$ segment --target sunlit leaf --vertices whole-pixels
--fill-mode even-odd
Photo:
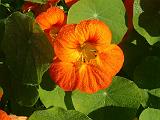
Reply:
[[[64,101],[65,92],[60,88],[57,86],[54,90],[50,91],[45,90],[40,87],[39,89],[39,93],[40,99],[46,108],[48,108],[54,106],[61,107],[65,109],[66,109],[66,107]]]
[[[36,111],[30,116],[29,120],[91,120],[90,118],[83,114],[77,111],[73,110],[69,110],[67,111],[61,108],[53,107],[55,108],[48,109],[46,110]]]
[[[80,91],[73,92],[72,98],[75,109],[86,114],[87,114],[97,109],[102,107],[109,106],[135,108],[137,109],[139,107],[141,100],[141,94],[139,89],[134,82],[131,81],[125,78],[119,77],[114,77],[113,80],[112,85],[108,88],[106,90],[102,90],[94,94],[87,94],[79,92]]]
[[[134,27],[136,30],[137,31],[148,41],[148,43],[152,45],[157,42],[160,41],[160,23],[159,25],[160,17],[160,9],[159,4],[160,6],[160,1],[158,0],[135,0],[134,5],[134,12],[133,19]]]
[[[144,110],[141,114],[139,118],[139,120],[160,120],[160,110],[151,108],[148,108]]]
[[[80,0],[80,1],[73,5],[69,11],[68,16],[68,23],[78,23],[82,20],[89,19],[97,19],[101,20],[107,24],[111,30],[113,34],[113,43],[119,43],[122,39],[127,30],[125,23],[125,9],[122,1],[120,0]]]

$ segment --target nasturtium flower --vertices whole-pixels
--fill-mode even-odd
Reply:
[[[79,0],[65,0],[66,5],[69,7],[73,6],[72,5],[78,1]]]
[[[57,34],[63,25],[64,26],[66,23],[66,16],[63,10],[57,7],[53,7],[49,8],[46,12],[43,12],[36,17],[36,21],[45,32],[47,35],[51,43],[53,43],[52,40],[53,42]]]
[[[102,22],[98,20],[86,20],[82,21],[78,24],[74,24],[66,25],[62,27],[57,36],[54,42],[54,49],[56,57],[54,59],[49,71],[51,77],[53,81],[66,91],[70,91],[78,89],[79,90],[83,92],[90,93],[94,93],[98,91],[99,90],[107,88],[111,83],[112,81],[112,77],[116,75],[119,71],[121,68],[124,61],[124,56],[122,50],[117,45],[113,44],[111,44],[112,35],[110,30],[107,25],[106,25]]]
[[[33,12],[35,16],[39,15],[40,13],[45,11],[49,8],[54,6],[61,0],[49,0],[44,4],[36,3],[28,1],[25,1],[22,7],[22,11],[25,12],[32,11]]]
[[[0,110],[0,120],[12,120],[8,115],[7,113],[2,110]]]

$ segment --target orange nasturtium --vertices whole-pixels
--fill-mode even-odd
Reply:
[[[72,5],[78,1],[79,0],[65,0],[66,5],[69,7],[73,6]]]
[[[2,110],[0,110],[0,120],[12,120],[8,115],[7,113]]]
[[[57,34],[63,25],[64,26],[66,23],[66,16],[63,10],[57,7],[53,7],[49,8],[46,12],[43,12],[36,17],[36,21],[44,31],[47,35],[50,42],[51,43],[53,43],[53,41],[55,38]]]
[[[45,11],[49,8],[56,5],[60,0],[49,0],[44,4],[36,3],[28,1],[25,1],[21,9],[22,9],[23,12],[27,12],[31,10],[34,14],[36,16],[38,16],[40,13]]]
[[[77,89],[83,92],[90,93],[94,93],[98,91],[99,90],[107,88],[111,83],[113,76],[114,76],[118,73],[121,68],[124,61],[124,56],[122,50],[117,45],[113,44],[111,44],[112,35],[110,29],[102,22],[98,20],[85,20],[83,21],[82,21],[78,24],[72,24],[66,25],[62,27],[57,36],[54,42],[54,49],[56,56],[49,70],[52,80],[62,88],[66,91],[71,91]]]

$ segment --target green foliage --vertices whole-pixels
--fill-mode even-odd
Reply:
[[[136,67],[134,74],[134,80],[140,88],[151,89],[160,88],[160,73],[159,75],[160,67],[160,58],[155,56],[149,56],[143,61],[142,62],[142,63]]]
[[[133,108],[137,109],[140,106],[141,98],[142,100],[141,95],[139,88],[131,81],[125,78],[119,77],[114,77],[113,82],[112,80],[112,85],[107,89],[106,90],[102,90],[94,94],[88,94],[82,93],[77,91],[73,93],[72,98],[75,109],[86,114],[87,114],[97,109],[102,107],[109,106],[122,107]]]
[[[66,109],[66,104],[65,106],[64,99],[65,93],[62,89],[57,86],[54,90],[50,91],[45,90],[40,87],[39,89],[39,93],[40,99],[46,108],[48,108],[54,106],[61,107],[65,109]]]
[[[122,39],[124,35],[125,34],[127,29],[125,23],[125,11],[124,6],[121,0],[80,0],[79,2],[72,6],[68,13],[68,23],[78,23],[82,20],[89,19],[97,19],[101,20],[108,25],[111,30],[113,35],[113,39],[112,42],[115,43],[119,43]]]
[[[83,114],[77,111],[73,110],[68,110],[68,111],[61,108],[55,107],[50,109],[39,111],[35,111],[31,116],[29,119],[30,120],[92,120]]]
[[[133,31],[131,28],[127,33],[127,26],[126,26],[128,14],[131,14],[130,11],[126,11],[123,2],[133,0],[80,0],[71,7],[70,8],[65,4],[65,0],[61,0],[56,6],[63,8],[65,13],[68,13],[67,18],[67,24],[74,23],[78,23],[82,20],[91,19],[98,19],[104,22],[111,29],[113,38],[113,43],[118,45],[122,48],[125,58],[123,66],[121,70],[113,80],[111,85],[107,88],[96,93],[92,94],[83,93],[77,90],[75,91],[65,91],[56,85],[50,77],[48,70],[53,60],[53,49],[50,44],[46,35],[36,23],[35,18],[37,14],[31,10],[22,14],[22,6],[25,1],[36,3],[38,3],[39,7],[37,7],[36,11],[47,9],[51,4],[44,5],[49,1],[47,0],[0,0],[0,95],[3,94],[0,105],[1,108],[10,114],[22,115],[28,116],[30,120],[110,120],[137,120],[133,118],[139,118],[139,120],[160,120],[160,47],[160,6],[160,0],[134,0],[133,24],[134,26]],[[129,5],[125,7],[132,8]]]
[[[159,120],[160,118],[160,110],[151,108],[148,108],[144,110],[140,116],[139,120]]]
[[[52,49],[47,39],[44,34],[39,28],[36,24],[33,24],[33,20],[29,17],[19,12],[15,12],[15,13],[8,17],[5,23],[5,33],[4,38],[2,42],[2,48],[6,58],[6,63],[11,73],[11,88],[13,93],[11,94],[14,96],[18,103],[22,104],[27,106],[34,105],[38,98],[38,93],[37,88],[38,86],[41,82],[42,77],[44,73],[48,68],[53,56]],[[17,92],[18,89],[18,94]]]
[[[145,0],[135,0],[134,5],[134,11],[133,20],[134,26],[137,32],[139,32],[148,42],[148,43],[152,45],[157,42],[160,41],[160,27],[159,20],[160,22],[160,17],[159,13],[160,9],[159,4],[160,6],[160,1],[158,0],[149,0],[151,1]]]
[[[47,3],[48,0],[23,0],[25,1],[29,1],[30,2],[43,4]]]

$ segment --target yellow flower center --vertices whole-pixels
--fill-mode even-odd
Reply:
[[[97,50],[92,44],[88,43],[83,43],[80,47],[80,52],[81,54],[80,61],[84,63],[88,63],[92,60],[96,58],[97,54]]]

